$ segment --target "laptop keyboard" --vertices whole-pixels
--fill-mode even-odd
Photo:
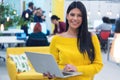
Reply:
[[[63,72],[62,72],[64,76],[71,75],[73,75],[71,73]]]

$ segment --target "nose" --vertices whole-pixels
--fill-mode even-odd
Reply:
[[[73,19],[76,20],[79,18],[76,16],[74,16]]]

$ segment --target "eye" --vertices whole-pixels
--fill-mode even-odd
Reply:
[[[80,14],[78,14],[78,17],[82,17],[82,15]]]
[[[73,13],[71,13],[70,16],[75,16],[75,14]]]

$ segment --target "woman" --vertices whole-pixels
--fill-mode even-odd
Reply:
[[[42,31],[42,27],[41,27],[40,23],[36,23],[36,25],[35,25],[33,33],[30,34],[28,40],[26,42],[26,46],[48,46],[49,44],[49,43],[45,34],[40,31]]]
[[[58,16],[54,15],[51,16],[51,21],[55,26],[53,33],[53,34],[57,34],[60,33],[65,32],[66,28],[66,24],[63,22],[59,21],[60,19]]]
[[[112,43],[111,52],[110,51],[111,55],[111,56],[115,62],[120,63],[120,18],[116,20],[115,25],[116,26],[115,31],[114,39]]]
[[[87,15],[85,7],[80,1],[73,1],[69,6],[67,10],[66,21],[66,32],[63,33],[58,35],[55,35],[52,40],[50,46],[50,53],[53,54],[61,70],[62,68],[65,72],[66,71],[82,72],[82,75],[71,77],[63,79],[59,79],[62,80],[93,80],[94,75],[100,71],[103,66],[101,55],[100,45],[97,36],[95,34],[88,32]]]

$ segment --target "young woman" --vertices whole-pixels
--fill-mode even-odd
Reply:
[[[88,28],[87,17],[86,9],[84,5],[79,1],[73,1],[69,6],[67,10],[66,19],[66,32],[63,33],[58,35],[55,35],[52,40],[50,46],[50,53],[53,54],[61,70],[62,68],[65,72],[66,71],[82,72],[82,75],[71,77],[63,79],[57,79],[60,80],[93,80],[94,75],[100,71],[103,66],[101,54],[100,45],[97,36],[95,34],[88,32]]]
[[[65,32],[66,28],[66,24],[64,22],[60,21],[59,22],[60,18],[58,16],[54,15],[51,16],[51,21],[55,26],[53,33],[54,34],[58,34],[64,32]]]

